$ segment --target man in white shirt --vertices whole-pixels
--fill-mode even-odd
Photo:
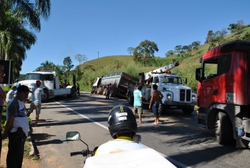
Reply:
[[[9,138],[8,151],[6,162],[7,163],[7,167],[22,167],[23,156],[24,152],[24,146],[26,138],[28,135],[28,118],[26,114],[26,109],[24,103],[24,102],[27,98],[30,91],[28,87],[24,85],[22,85],[18,87],[16,97],[15,97],[9,102],[7,107],[6,110],[6,121],[7,121],[4,133],[2,136],[3,139]]]
[[[29,110],[28,115],[29,117],[30,113],[32,113],[35,108],[36,112],[36,117],[35,126],[39,125],[38,124],[39,118],[39,116],[41,112],[42,97],[44,96],[44,92],[42,88],[40,88],[41,82],[42,81],[37,80],[36,83],[36,87],[32,89],[32,97],[31,104]]]
[[[145,146],[133,140],[133,136],[135,135],[137,130],[137,126],[136,119],[131,109],[128,107],[124,105],[116,105],[111,111],[109,114],[108,118],[108,122],[109,126],[108,127],[111,135],[114,139],[107,142],[99,146],[96,152],[95,151],[95,156],[106,155],[106,154],[122,152],[141,149],[147,148]]]

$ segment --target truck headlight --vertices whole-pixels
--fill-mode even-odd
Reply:
[[[196,100],[196,96],[194,95],[192,95],[192,101],[195,101]]]
[[[170,100],[171,98],[171,94],[167,94],[167,99]]]

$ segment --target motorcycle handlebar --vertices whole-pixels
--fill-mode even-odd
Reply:
[[[72,152],[71,151],[70,156],[79,155],[87,156],[90,152],[87,150],[81,150],[83,151]]]

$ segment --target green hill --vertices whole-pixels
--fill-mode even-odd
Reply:
[[[156,61],[152,66],[147,66],[145,67],[141,64],[133,62],[133,56],[126,55],[122,55],[106,56],[100,58],[85,62],[79,66],[80,70],[78,73],[81,77],[77,79],[81,87],[81,90],[90,91],[93,83],[96,77],[100,77],[106,74],[118,72],[124,72],[139,78],[138,73],[141,72],[147,72],[169,64],[174,60],[179,61],[180,65],[172,70],[172,72],[181,76],[185,79],[187,79],[187,85],[191,87],[195,93],[197,89],[197,82],[195,79],[195,69],[200,66],[200,57],[208,50],[209,46],[208,44],[202,44],[198,50],[192,50],[189,56],[184,57],[180,57],[174,56],[165,58],[155,57]],[[250,33],[250,27],[245,27],[240,33],[227,35],[224,39],[224,43],[238,39],[242,39],[242,36],[246,34],[246,32]],[[77,70],[74,71],[77,72]]]

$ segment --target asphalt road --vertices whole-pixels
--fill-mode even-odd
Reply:
[[[83,167],[84,158],[81,156],[70,157],[70,152],[79,151],[87,148],[81,141],[66,141],[66,131],[79,131],[83,140],[87,143],[90,149],[92,149],[111,139],[107,126],[107,117],[110,109],[115,105],[120,104],[124,104],[128,105],[125,100],[117,99],[106,100],[103,96],[91,96],[83,92],[80,97],[73,99],[58,99],[42,105],[42,111],[39,122],[39,126],[33,128],[33,134],[35,149],[40,156],[41,162],[41,167],[62,168],[75,167]],[[160,117],[161,123],[157,126],[153,125],[153,117],[150,110],[144,110],[143,120],[144,124],[138,125],[138,133],[142,138],[141,143],[156,150],[164,155],[170,161],[178,167],[199,167],[228,168],[249,167],[250,161],[248,157],[250,154],[249,150],[236,149],[231,146],[224,146],[218,145],[214,138],[213,133],[200,128],[196,123],[196,117],[195,113],[189,115],[185,115],[179,110],[169,110],[168,114]],[[33,114],[30,116],[35,120],[35,115]]]

